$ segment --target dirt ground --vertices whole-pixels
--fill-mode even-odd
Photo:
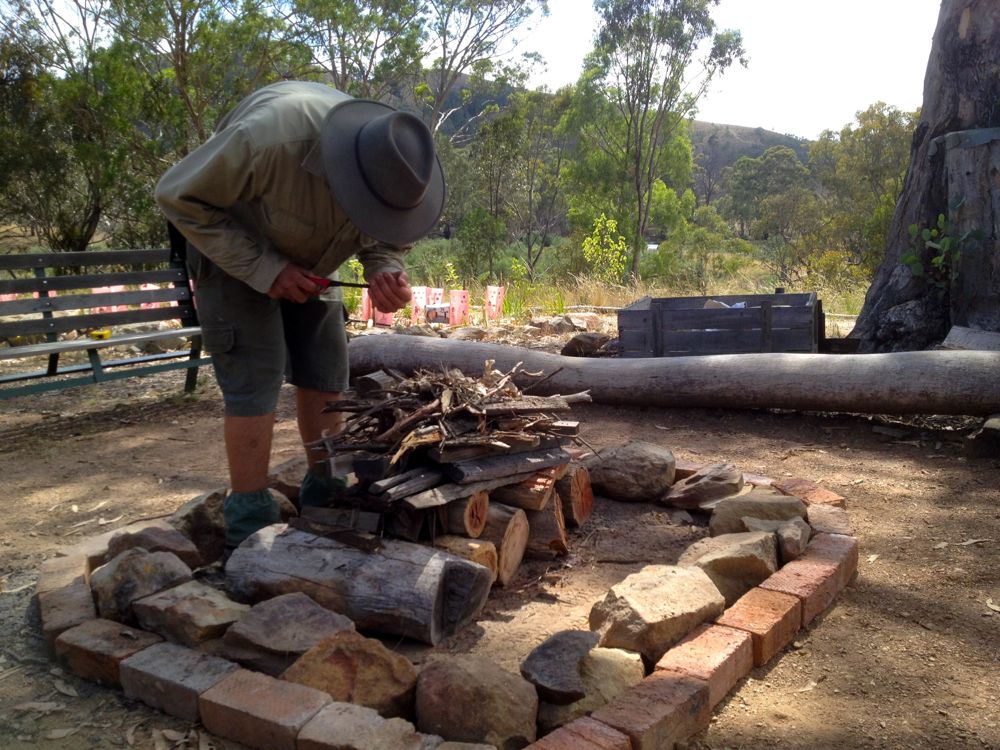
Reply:
[[[676,410],[589,405],[573,407],[585,441],[596,448],[638,438],[667,446],[680,458],[708,463],[725,460],[752,474],[807,477],[846,497],[861,549],[859,576],[827,614],[812,624],[783,655],[745,679],[717,709],[710,728],[689,742],[689,749],[756,748],[1000,748],[1000,508],[999,457],[974,457],[964,445],[973,420],[933,418],[915,419],[764,411]],[[143,518],[166,514],[191,497],[226,483],[221,437],[221,399],[209,374],[193,396],[181,395],[183,375],[170,374],[5,401],[0,412],[0,473],[4,511],[0,517],[0,748],[139,748],[236,747],[126,699],[121,693],[78,680],[46,660],[29,604],[40,561],[83,538]],[[599,498],[595,516],[571,538],[572,555],[559,562],[524,565],[512,589],[492,596],[481,621],[441,646],[444,650],[488,652],[512,670],[535,643],[561,628],[585,627],[588,608],[610,585],[647,562],[668,562],[705,529],[672,525],[661,507],[619,505]],[[293,457],[300,451],[288,392],[279,406],[273,464]],[[419,662],[427,650],[410,644],[395,644]]]

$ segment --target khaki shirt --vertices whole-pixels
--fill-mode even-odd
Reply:
[[[403,257],[405,250],[380,243],[356,228],[339,207],[325,179],[318,138],[324,118],[332,106],[351,97],[318,83],[286,81],[270,85],[247,97],[221,121],[212,137],[165,173],[156,187],[155,197],[165,215],[199,251],[232,276],[265,295],[284,266],[291,261],[324,278],[356,253],[369,279],[378,272],[404,270]]]

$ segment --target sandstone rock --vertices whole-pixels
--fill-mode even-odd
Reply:
[[[743,595],[775,572],[778,566],[776,537],[774,533],[761,531],[727,534],[706,538],[693,543],[680,557],[677,564],[681,566],[695,566],[705,571],[725,598],[726,606],[731,606]]]
[[[806,505],[797,498],[766,490],[755,490],[746,494],[723,499],[713,511],[709,524],[710,534],[714,536],[727,533],[738,533],[744,530],[742,517],[777,520],[790,520],[796,517],[806,519]]]
[[[268,487],[273,491],[279,492],[294,504],[297,504],[302,481],[308,468],[307,462],[304,456],[299,455],[273,467],[268,475]]]
[[[600,646],[622,648],[640,653],[649,664],[654,664],[672,646],[698,625],[721,614],[725,606],[724,598],[707,574],[701,569],[662,565],[651,565],[629,576],[611,588],[604,599],[594,604],[589,615],[590,627],[601,635]]]
[[[811,536],[812,530],[808,523],[797,516],[787,521],[759,519],[747,517],[741,519],[746,531],[767,531],[775,533],[777,537],[780,563],[782,565],[799,557],[805,550]]]
[[[228,627],[246,613],[251,607],[232,601],[222,592],[199,581],[191,581],[134,601],[132,607],[140,625],[145,630],[157,633],[172,642],[193,647],[209,639],[221,637]]]
[[[372,708],[385,717],[409,717],[412,713],[413,698],[417,679],[417,670],[406,658],[387,649],[380,641],[365,637],[351,630],[345,630],[325,639],[304,654],[282,675],[283,679],[326,691],[335,701],[348,702]]]
[[[304,593],[296,592],[275,597],[254,605],[243,617],[226,631],[220,653],[245,666],[275,676],[281,674],[298,658],[323,640],[340,632],[354,630],[354,624],[350,619],[322,607]]]
[[[222,557],[225,545],[224,540],[223,504],[228,488],[222,487],[198,496],[179,507],[169,519],[169,523],[196,545],[205,564],[214,562]]]
[[[487,333],[484,329],[477,326],[466,326],[451,330],[446,337],[450,339],[480,341],[486,337]]]
[[[133,531],[123,530],[110,538],[108,545],[108,559],[113,558],[128,549],[140,548],[150,552],[164,551],[173,553],[192,569],[200,567],[203,563],[200,552],[191,540],[165,521],[154,524]]]
[[[608,335],[595,332],[583,332],[575,335],[564,345],[560,352],[562,356],[585,357],[592,356],[602,348],[610,339]]]
[[[565,317],[569,319],[579,330],[594,331],[600,327],[601,319],[597,313],[593,312],[568,312]]]
[[[694,519],[692,515],[685,510],[679,509],[672,509],[667,511],[667,515],[672,525],[690,525],[694,524]]]
[[[598,454],[587,459],[584,463],[589,472],[592,486],[595,491],[611,499],[627,502],[652,502],[663,496],[674,482],[675,461],[671,450],[643,441],[631,441],[623,445],[604,448]]]
[[[134,625],[136,620],[131,606],[134,601],[187,581],[191,581],[191,570],[175,555],[169,552],[148,552],[139,548],[133,548],[122,553],[96,570],[91,575],[91,587],[95,596],[99,614],[104,618]]]
[[[640,654],[620,649],[595,648],[581,661],[580,669],[585,695],[582,699],[568,705],[558,705],[542,701],[539,705],[538,724],[540,733],[546,734],[575,719],[586,715],[615,699],[631,687],[642,682],[645,671]]]
[[[567,316],[553,316],[545,318],[541,317],[533,318],[530,322],[530,326],[536,328],[544,334],[550,335],[555,334],[555,335],[573,333],[577,330],[575,325],[571,319]]]
[[[688,477],[676,482],[661,500],[664,504],[685,509],[699,508],[703,503],[738,494],[742,490],[744,483],[744,475],[731,464],[719,463],[704,467]]]
[[[846,504],[845,497],[821,487],[810,480],[799,478],[786,478],[778,480],[773,480],[771,486],[776,490],[784,494],[797,497],[807,504],[821,504],[844,508]]]
[[[536,687],[540,699],[556,704],[568,704],[582,699],[586,695],[581,675],[581,662],[598,643],[598,634],[587,631],[565,630],[552,635],[532,650],[521,664],[521,675]]]
[[[489,743],[502,750],[513,750],[524,747],[535,740],[538,699],[534,686],[520,676],[501,669],[492,659],[473,656],[443,656],[430,661],[419,673],[416,695],[417,728],[422,732],[439,735],[451,741]]]
[[[297,750],[390,750],[429,750],[440,745],[436,742],[429,744],[427,738],[417,733],[414,726],[409,722],[398,718],[386,719],[370,708],[343,702],[334,702],[324,707],[300,730],[297,740]]]
[[[278,490],[271,489],[271,494],[274,499],[278,503],[281,522],[285,523],[290,519],[298,515],[298,510],[288,497]]]
[[[830,505],[817,505],[808,505],[807,514],[808,524],[815,533],[827,533],[852,536],[853,531],[849,516],[844,509]]]

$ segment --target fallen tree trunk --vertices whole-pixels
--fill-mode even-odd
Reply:
[[[353,338],[349,348],[352,376],[384,368],[406,371],[457,368],[468,373],[481,373],[484,361],[492,359],[498,369],[510,369],[522,361],[524,371],[542,371],[549,377],[532,390],[539,393],[573,393],[589,389],[593,402],[667,407],[770,408],[861,413],[987,415],[1000,412],[1000,353],[972,351],[931,351],[852,355],[772,353],[635,359],[575,358],[504,345],[409,336],[382,335]],[[534,380],[521,374],[514,380],[523,388]]]
[[[278,524],[260,529],[235,550],[226,565],[226,588],[235,598],[253,602],[292,592],[304,592],[322,606],[349,617],[360,629],[410,637],[432,645],[455,632],[478,616],[488,596],[493,576],[487,568],[428,546],[386,539],[380,552],[367,552],[331,539],[320,537]]]

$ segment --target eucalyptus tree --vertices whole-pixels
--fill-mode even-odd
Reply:
[[[502,88],[507,79],[523,82],[523,67],[517,63],[504,62],[517,47],[519,34],[535,15],[548,13],[547,0],[424,0],[424,18],[427,30],[427,38],[424,54],[433,61],[425,72],[426,80],[418,86],[416,93],[424,107],[432,130],[436,132],[467,102],[469,91],[460,94],[456,102],[453,95],[466,76],[473,76],[480,85],[492,80],[495,88]],[[471,114],[474,120],[490,110],[490,101]]]
[[[736,62],[745,64],[741,35],[737,30],[718,31],[710,13],[719,0],[595,0],[594,6],[600,16],[596,47],[589,59],[589,78],[610,102],[622,127],[613,130],[585,127],[585,136],[595,147],[605,151],[616,166],[619,177],[626,182],[632,206],[628,234],[631,245],[630,273],[637,275],[650,215],[652,186],[661,173],[665,146],[693,113],[712,79]]]
[[[401,93],[405,84],[411,83],[421,72],[422,46],[425,34],[422,0],[294,0],[275,5],[274,12],[286,22],[293,38],[307,46],[312,54],[312,65],[324,72],[335,87],[356,97],[382,100]]]

